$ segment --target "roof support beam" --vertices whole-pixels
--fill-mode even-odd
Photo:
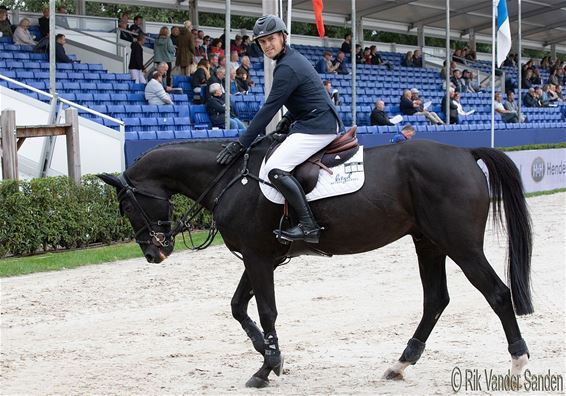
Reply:
[[[378,6],[367,8],[356,13],[359,18],[367,16],[375,13],[384,11],[395,8],[414,2],[416,0],[397,0],[393,1],[386,2]]]
[[[561,21],[551,24],[542,26],[524,31],[522,33],[523,37],[524,37],[536,34],[547,31],[554,28],[561,27],[566,25],[565,21],[561,20]]]
[[[540,5],[540,8],[524,13],[522,13],[522,20],[540,15],[554,11],[566,7],[566,1],[561,1],[560,3],[550,6],[546,6]],[[491,27],[491,21],[489,22],[483,23],[472,27],[476,32],[481,31],[490,27]],[[515,11],[513,15],[509,15],[510,21],[515,19],[518,17],[518,13]],[[465,29],[461,35],[466,35],[470,29]]]
[[[562,35],[555,38],[548,42],[546,42],[545,41],[544,46],[546,46],[563,43],[565,40],[566,42],[566,33]]]
[[[477,11],[486,7],[491,7],[493,1],[483,1],[457,10],[457,11],[451,13],[452,18],[456,16],[463,15],[472,12]],[[443,12],[418,21],[419,22],[414,22],[409,25],[409,31],[421,24],[425,26],[435,22],[439,22],[444,20],[447,13]]]

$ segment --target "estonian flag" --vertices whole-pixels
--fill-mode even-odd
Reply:
[[[506,0],[498,0],[497,5],[497,66],[501,67],[507,56],[511,48],[511,38],[509,18],[507,9]]]

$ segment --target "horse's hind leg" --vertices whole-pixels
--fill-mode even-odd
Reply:
[[[246,271],[244,271],[231,302],[232,315],[240,324],[252,342],[255,350],[263,356],[265,351],[263,335],[261,331],[253,320],[248,315],[247,311],[249,302],[253,296],[253,290]]]
[[[421,320],[413,336],[408,342],[406,347],[398,361],[384,373],[385,379],[403,379],[403,372],[408,366],[417,362],[425,348],[425,343],[433,329],[441,314],[449,302],[449,298],[446,281],[445,263],[446,255],[435,245],[429,240],[423,237],[418,238],[413,236],[418,258],[420,275],[423,287],[424,296],[423,313]]]
[[[481,249],[462,252],[455,254],[448,254],[460,267],[469,281],[480,291],[499,318],[502,324],[508,343],[508,350],[512,358],[512,375],[521,374],[523,369],[528,362],[529,354],[527,346],[521,335],[513,308],[510,289],[503,283],[497,274],[490,265]]]

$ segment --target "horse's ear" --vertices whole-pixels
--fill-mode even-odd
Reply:
[[[121,189],[123,186],[122,182],[116,177],[110,174],[102,173],[104,174],[97,174],[98,179],[99,178],[106,183],[117,188],[117,189]]]

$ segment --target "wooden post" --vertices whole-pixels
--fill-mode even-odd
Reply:
[[[65,111],[65,123],[71,125],[67,127],[66,137],[68,172],[68,177],[78,185],[81,183],[81,168],[80,155],[78,110],[74,108],[67,108]]]
[[[11,179],[18,180],[17,150],[16,141],[16,133],[15,110],[5,110],[1,112],[0,119],[1,134],[2,140],[1,146],[2,154],[2,175],[3,179]]]

